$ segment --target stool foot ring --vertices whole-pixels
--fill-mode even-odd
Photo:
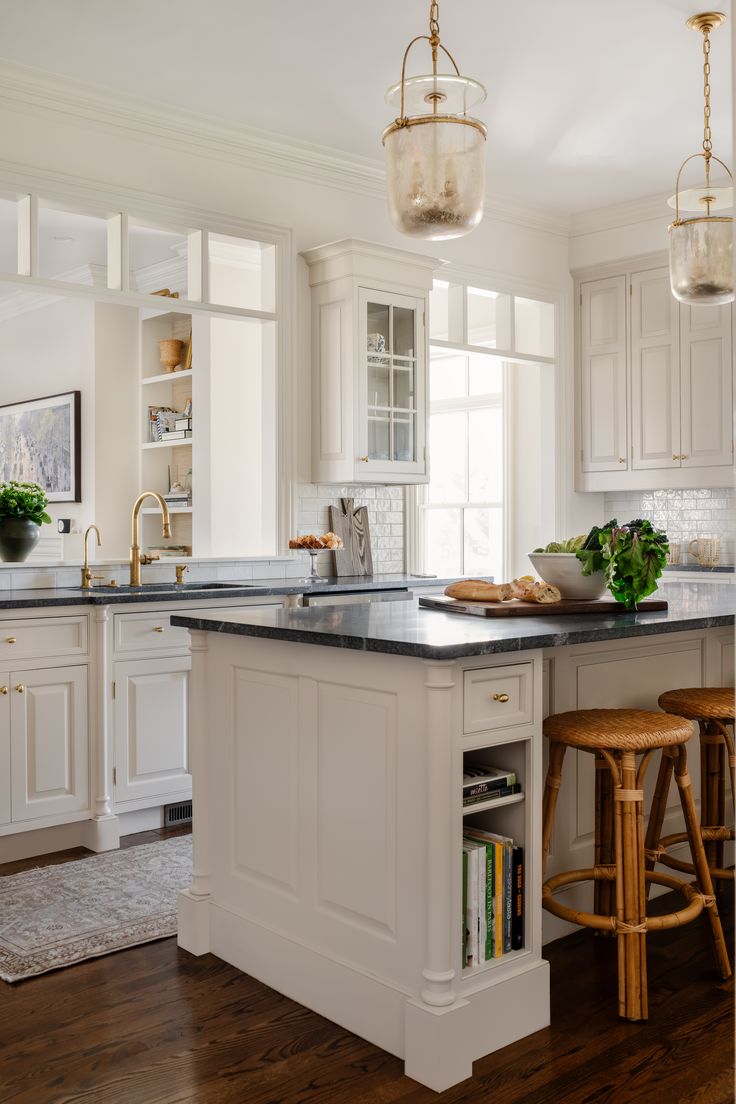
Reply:
[[[597,867],[564,872],[549,878],[542,886],[542,907],[547,911],[571,923],[601,931],[620,933],[642,932],[674,928],[691,922],[707,907],[711,905],[713,898],[705,897],[698,891],[697,887],[670,875],[651,872],[646,873],[647,882],[654,883],[679,892],[685,897],[687,903],[685,908],[679,911],[659,916],[648,917],[641,925],[628,925],[613,916],[603,916],[573,909],[559,902],[553,895],[557,889],[570,884],[593,880],[615,880],[615,867]]]
[[[674,870],[694,876],[695,868],[693,863],[676,858],[667,853],[668,848],[687,841],[688,837],[686,832],[672,834],[661,838],[656,861],[660,864]],[[702,837],[704,841],[725,841],[734,839],[734,830],[726,827],[701,828]],[[711,867],[710,872],[712,878],[716,880],[734,881],[734,868]]]

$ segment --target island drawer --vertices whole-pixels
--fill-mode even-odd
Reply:
[[[533,722],[533,664],[529,663],[465,670],[464,675],[463,714],[463,731],[467,734],[529,723]]]
[[[164,612],[139,614],[122,614],[114,617],[114,629],[115,651],[123,653],[145,651],[170,651],[175,648],[185,653],[190,647],[189,632],[185,628],[171,626],[169,618],[175,612],[179,614],[180,610],[168,610]]]
[[[88,646],[87,617],[57,617],[0,621],[0,664],[5,665],[14,660],[24,659],[61,657],[87,654]]]

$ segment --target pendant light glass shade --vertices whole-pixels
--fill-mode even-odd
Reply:
[[[687,25],[703,34],[704,76],[704,122],[703,151],[687,158],[678,172],[674,200],[676,216],[669,228],[670,275],[672,295],[683,303],[720,305],[734,301],[733,250],[733,218],[727,215],[710,213],[712,209],[721,210],[732,198],[732,189],[710,189],[711,162],[716,162],[731,176],[727,166],[713,155],[710,124],[710,31],[725,21],[723,13],[707,12],[690,18]],[[688,162],[703,157],[705,166],[705,183],[702,189],[680,191],[680,176]],[[694,195],[699,210],[705,209],[705,213],[686,218],[680,218],[680,212],[692,204]]]
[[[389,214],[393,225],[405,235],[430,240],[439,240],[461,236],[473,230],[482,220],[485,188],[485,151],[486,129],[483,123],[467,114],[470,108],[486,99],[485,89],[476,81],[461,76],[453,58],[440,44],[436,2],[430,8],[430,35],[414,38],[404,54],[401,81],[390,88],[386,96],[387,102],[398,107],[399,114],[383,133]],[[407,56],[412,45],[421,39],[427,40],[432,48],[433,72],[411,78],[405,76]],[[449,57],[455,69],[455,74],[440,74],[437,70],[437,55],[439,48]]]

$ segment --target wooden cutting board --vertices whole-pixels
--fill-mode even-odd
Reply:
[[[344,547],[342,551],[334,552],[335,576],[369,576],[373,574],[373,567],[367,506],[355,508],[353,498],[341,498],[339,506],[329,506],[329,528],[342,539]]]
[[[503,603],[469,602],[446,597],[419,597],[418,601],[420,606],[425,608],[484,617],[553,616],[576,614],[608,616],[627,612],[622,604],[612,599],[585,600],[573,599],[562,599],[559,603],[543,604],[522,601],[515,599]],[[662,599],[646,599],[639,603],[637,612],[665,611],[668,607],[668,603]]]

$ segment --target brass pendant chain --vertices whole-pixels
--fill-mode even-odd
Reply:
[[[709,35],[710,27],[706,25],[703,29],[703,70],[704,84],[703,88],[704,96],[704,122],[703,145],[706,175],[706,187],[710,188],[710,162],[712,154],[712,140],[710,123],[711,113],[710,96],[711,92],[710,79],[710,63],[709,58],[711,45]]]

